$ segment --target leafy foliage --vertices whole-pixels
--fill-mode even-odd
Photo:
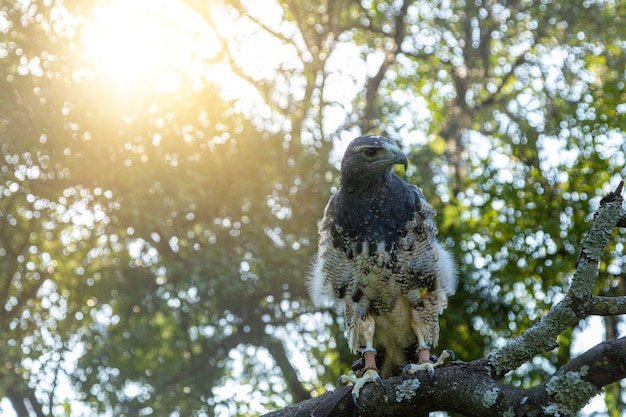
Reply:
[[[412,153],[408,179],[421,187],[439,212],[440,234],[460,262],[461,286],[442,320],[442,343],[466,360],[478,358],[531,325],[559,298],[576,262],[578,243],[601,193],[625,175],[625,6],[618,2],[480,2],[296,1],[266,2],[270,12],[262,13],[254,3],[234,0],[209,6],[193,1],[175,4],[203,25],[185,27],[171,18],[165,29],[172,40],[188,33],[182,53],[197,65],[189,72],[175,61],[134,81],[133,88],[121,87],[89,57],[81,38],[88,37],[96,16],[81,2],[0,2],[0,151],[2,158],[0,190],[0,341],[5,347],[0,392],[21,416],[31,407],[37,415],[65,415],[69,403],[58,394],[58,384],[71,378],[83,402],[118,415],[212,415],[215,411],[250,414],[323,392],[353,361],[333,312],[315,312],[308,301],[304,279],[317,240],[316,223],[337,180],[333,147],[361,133],[379,132],[401,142]],[[559,349],[506,377],[514,384],[531,385],[569,359],[573,333],[563,334]],[[623,295],[623,239],[616,236],[597,293]],[[252,64],[245,57],[265,42],[280,52]],[[606,396],[610,412],[619,414],[622,395],[618,386]],[[224,394],[235,382],[251,388],[245,399]],[[81,352],[72,376],[63,370],[71,352]],[[213,47],[198,55],[207,32],[214,38]],[[176,88],[164,88],[163,79],[176,80]],[[306,371],[295,365],[305,359],[312,366]]]

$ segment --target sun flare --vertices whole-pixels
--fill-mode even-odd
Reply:
[[[102,82],[103,87],[127,94],[178,92],[186,88],[198,90],[207,84],[218,86],[226,100],[241,100],[249,104],[261,100],[251,80],[271,79],[279,68],[297,68],[297,52],[291,44],[283,44],[244,15],[239,15],[226,7],[215,3],[207,3],[195,9],[179,0],[107,0],[95,6],[85,24],[81,39],[84,56],[88,65],[87,73],[95,79]],[[270,0],[255,2],[254,14],[258,20],[265,21],[277,31],[283,30],[282,9]],[[298,83],[296,78],[289,83]]]
[[[141,82],[154,81],[160,89],[176,89],[180,75],[193,73],[199,67],[198,62],[216,53],[217,42],[199,16],[179,2],[172,0],[113,0],[99,6],[93,10],[92,19],[82,40],[84,44],[86,57],[94,66],[97,73],[106,77],[119,87],[131,89]]]

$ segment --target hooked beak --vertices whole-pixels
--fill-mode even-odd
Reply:
[[[401,164],[404,166],[405,172],[408,167],[408,160],[406,154],[400,149],[394,145],[389,144],[386,148],[389,155],[389,159],[395,163],[393,164]]]

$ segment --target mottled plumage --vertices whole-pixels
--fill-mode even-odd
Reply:
[[[339,191],[329,199],[319,230],[318,255],[309,278],[309,288],[312,299],[318,305],[332,305],[345,315],[349,348],[355,353],[363,354],[365,371],[378,368],[382,377],[388,377],[399,373],[406,364],[417,357],[416,352],[437,344],[439,335],[438,317],[448,305],[448,297],[456,290],[456,269],[452,256],[438,243],[434,209],[430,206],[419,188],[406,182],[393,173],[392,168],[395,164],[407,165],[406,156],[388,139],[378,136],[364,136],[353,140],[347,148],[342,161]],[[366,358],[364,352],[376,352],[376,364]],[[376,380],[377,374],[363,383]],[[357,384],[355,398],[362,385]]]

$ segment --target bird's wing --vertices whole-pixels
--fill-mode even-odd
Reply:
[[[325,209],[323,217],[319,227],[318,252],[308,277],[308,287],[310,295],[315,305],[328,307],[333,306],[341,312],[343,305],[343,297],[353,275],[353,267],[342,250],[333,244],[333,229],[335,225],[335,214],[334,210],[337,197],[335,193],[330,199]]]
[[[457,280],[456,267],[451,255],[437,240],[437,227],[435,221],[435,211],[425,199],[420,189],[414,186],[414,191],[418,201],[415,217],[407,223],[407,232],[401,244],[402,250],[398,250],[398,258],[399,272],[396,279],[400,286],[410,308],[411,326],[421,346],[436,345],[438,341],[439,333],[438,317],[448,305],[448,296],[454,294]]]
[[[412,185],[417,199],[415,218],[407,224],[407,234],[405,239],[412,243],[407,259],[403,260],[406,264],[409,271],[413,276],[415,283],[433,290],[439,289],[449,296],[454,294],[457,284],[457,271],[455,262],[451,254],[437,241],[438,228],[435,221],[436,213],[432,206],[428,203],[422,192],[417,186]]]

